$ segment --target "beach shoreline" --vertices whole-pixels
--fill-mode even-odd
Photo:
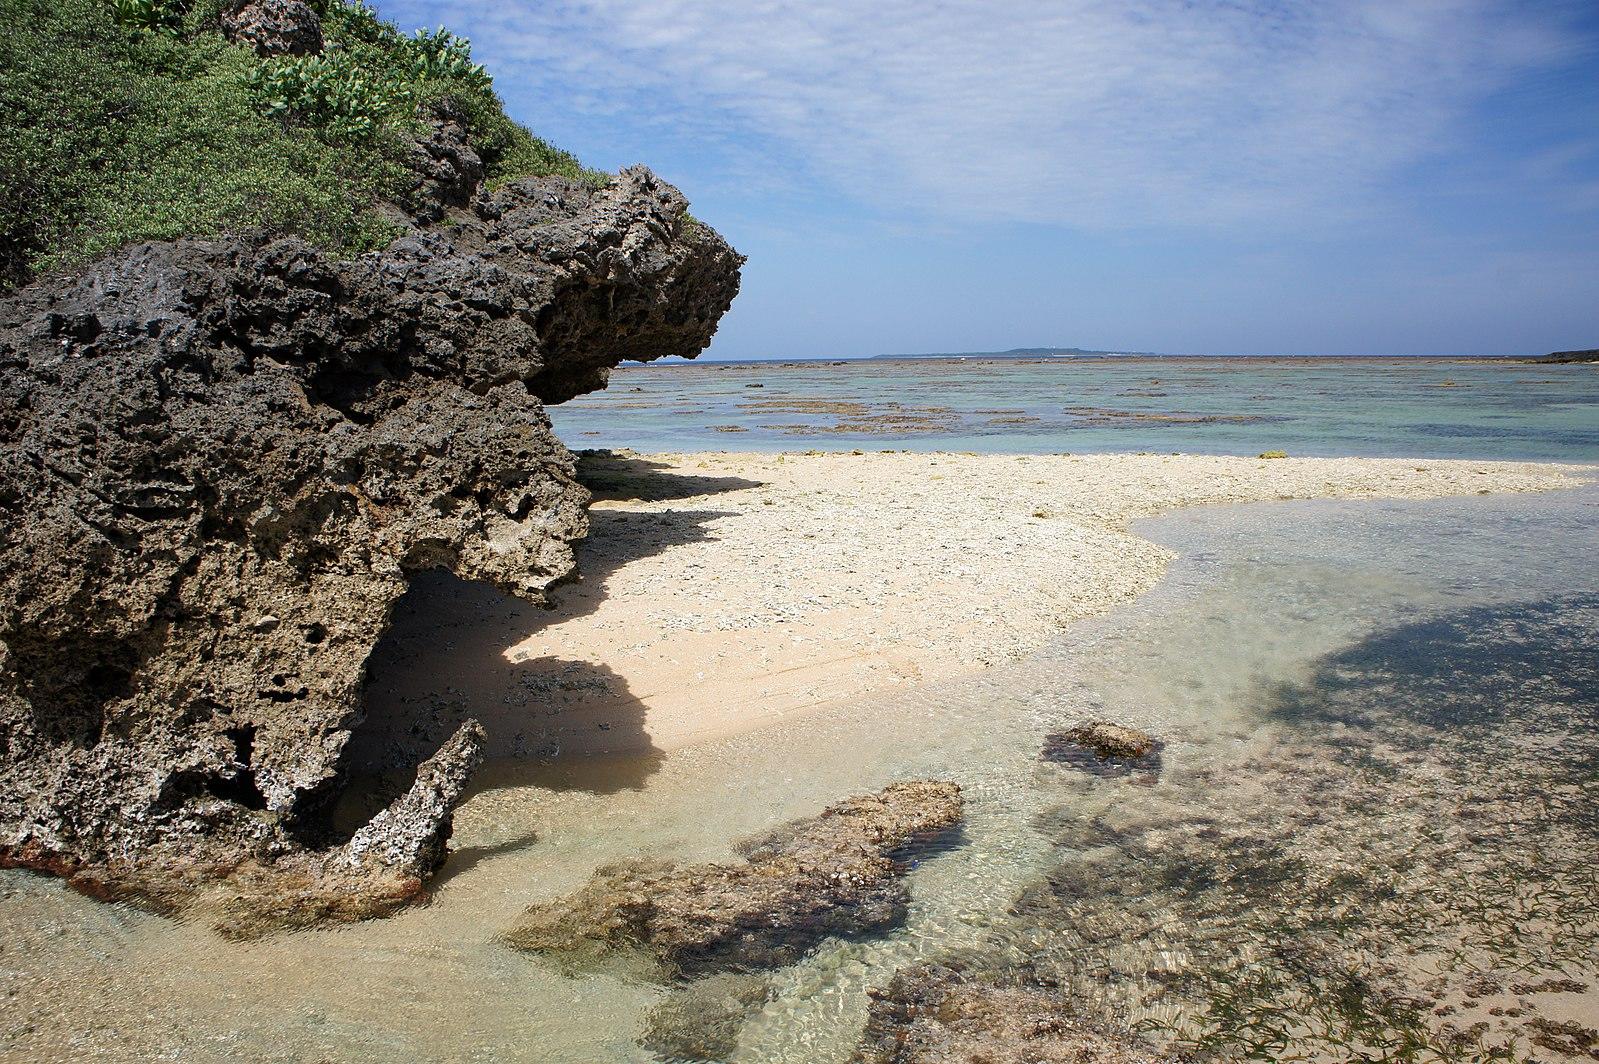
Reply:
[[[553,591],[548,612],[438,573],[418,577],[372,661],[367,741],[378,751],[410,733],[444,731],[471,716],[488,728],[490,759],[566,761],[581,755],[648,756],[745,733],[835,702],[944,679],[1024,657],[1072,623],[1126,605],[1158,583],[1174,555],[1129,531],[1132,521],[1189,506],[1307,499],[1402,500],[1545,491],[1581,485],[1594,471],[1592,466],[1467,460],[1260,458],[1149,454],[1013,455],[897,451],[705,452],[665,455],[605,450],[582,455],[580,475],[595,493],[589,537],[578,546],[579,580]]]

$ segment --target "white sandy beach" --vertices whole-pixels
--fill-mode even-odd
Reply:
[[[591,534],[578,553],[583,579],[552,592],[553,611],[532,610],[459,582],[423,582],[410,604],[424,622],[408,634],[402,624],[370,693],[371,712],[383,717],[385,700],[442,705],[483,719],[497,755],[663,751],[752,729],[837,699],[945,677],[1025,655],[1071,622],[1123,605],[1159,581],[1170,552],[1127,531],[1131,520],[1184,506],[1286,499],[1402,499],[1547,490],[1579,484],[1585,467],[1503,462],[1375,459],[1272,459],[1178,455],[1033,456],[895,452],[622,454],[585,458],[583,474],[595,489]]]

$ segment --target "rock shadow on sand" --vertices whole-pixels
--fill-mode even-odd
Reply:
[[[664,471],[672,468],[666,463],[645,458],[626,451],[610,450],[577,451],[577,479],[594,494],[596,500],[654,502],[703,497],[765,486],[764,482],[733,476],[713,476]]]
[[[622,677],[604,663],[532,655],[515,650],[542,629],[589,613],[605,599],[608,577],[627,562],[711,537],[705,525],[730,513],[716,510],[633,511],[605,508],[589,511],[590,537],[576,545],[580,578],[552,592],[550,607],[515,598],[486,583],[465,581],[442,569],[417,574],[391,615],[391,626],[369,659],[363,699],[366,718],[355,730],[344,757],[355,786],[346,789],[342,818],[357,815],[409,786],[408,770],[469,718],[481,723],[487,735],[486,763],[474,779],[473,791],[529,785],[604,793],[639,787],[659,766],[662,756],[645,729],[645,705]],[[617,452],[587,452],[580,458],[580,476],[601,501],[687,499],[760,486],[758,482],[735,477],[711,477],[662,472],[663,464]]]
[[[430,749],[467,719],[477,719],[486,732],[485,765],[474,780],[473,790],[531,782],[563,789],[583,789],[602,793],[640,786],[661,759],[644,728],[644,707],[623,678],[601,663],[553,658],[514,659],[508,651],[550,622],[556,612],[505,594],[487,584],[464,581],[442,570],[419,574],[394,611],[393,624],[369,662],[364,699],[366,718],[355,730],[345,755],[352,774],[377,794],[405,784],[398,776],[418,751]],[[605,754],[586,772],[582,763],[597,754]]]

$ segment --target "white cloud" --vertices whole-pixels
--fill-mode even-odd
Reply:
[[[1474,102],[1519,76],[1569,58],[1580,43],[1561,27],[1560,9],[1474,0],[1058,0],[1047,2],[864,0],[444,0],[424,5],[470,33],[502,83],[518,78],[557,103],[671,129],[675,136],[756,147],[773,167],[808,167],[809,178],[878,206],[963,219],[1019,220],[1097,228],[1167,225],[1271,226],[1368,210],[1404,168],[1450,148]]]

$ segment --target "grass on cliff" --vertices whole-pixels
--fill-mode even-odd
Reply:
[[[485,70],[471,62],[468,43],[443,31],[406,36],[357,0],[311,0],[322,15],[327,47],[321,57],[264,59],[223,39],[217,19],[222,0],[0,0],[0,291],[54,268],[69,268],[134,241],[247,230],[293,232],[337,253],[354,253],[384,244],[394,233],[374,205],[404,196],[411,178],[402,161],[426,110],[445,104],[465,117],[491,181],[550,173],[591,180],[599,176],[508,118]]]

